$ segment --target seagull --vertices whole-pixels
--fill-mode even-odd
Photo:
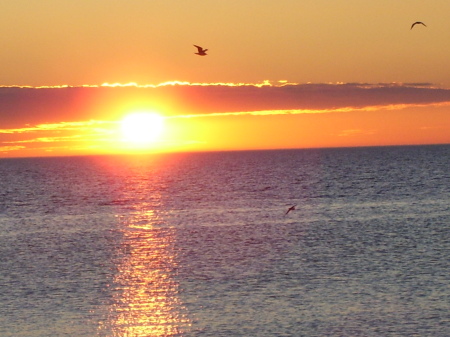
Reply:
[[[198,52],[194,54],[196,54],[202,56],[208,55],[206,53],[206,51],[209,49],[203,49],[202,47],[195,45],[194,45],[198,50]]]
[[[291,211],[295,210],[295,207],[298,205],[294,205],[290,207],[285,214],[285,216]]]
[[[423,22],[417,21],[418,22],[414,22],[411,26],[410,31],[416,24],[420,24],[426,27],[427,27]]]

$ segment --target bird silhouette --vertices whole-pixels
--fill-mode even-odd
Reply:
[[[417,21],[418,22],[414,22],[411,26],[410,31],[415,25],[420,24],[426,27],[427,27],[423,22]]]
[[[294,205],[290,207],[285,214],[285,216],[291,211],[295,210],[295,207],[298,205]]]
[[[202,47],[195,45],[194,45],[198,50],[198,52],[194,54],[196,54],[202,56],[208,55],[206,53],[206,51],[209,49],[203,49]]]

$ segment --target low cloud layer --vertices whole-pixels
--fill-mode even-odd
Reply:
[[[412,84],[289,84],[278,83],[275,85],[265,82],[261,84],[208,84],[168,83],[156,86],[118,85],[111,85],[83,87],[34,88],[12,87],[0,87],[0,129],[17,128],[27,125],[94,120],[108,120],[110,111],[114,107],[138,101],[143,106],[147,105],[151,106],[157,102],[167,116],[204,114],[241,113],[263,114],[276,113],[292,113],[298,110],[309,110],[315,112],[327,112],[349,109],[362,109],[370,107],[385,107],[445,104],[450,102],[450,90],[436,87],[426,83]],[[110,120],[114,120],[115,116],[111,113]]]
[[[342,146],[391,144],[448,143],[448,127],[443,123],[450,108],[450,89],[440,88],[428,83],[411,83],[369,84],[359,83],[337,84],[296,84],[284,82],[270,83],[266,81],[257,84],[231,83],[189,83],[171,82],[158,85],[106,84],[101,86],[61,87],[0,87],[0,156],[81,153],[100,151],[115,151],[121,146],[120,121],[124,116],[137,110],[156,110],[167,118],[176,131],[166,141],[167,148],[179,149],[187,144],[204,144],[203,149],[221,148],[290,147]],[[253,135],[236,141],[236,137],[226,138],[232,135],[246,134]],[[310,115],[297,117],[294,124],[292,115]],[[267,132],[272,132],[269,143],[267,139]],[[414,109],[418,107],[426,107],[431,109]],[[267,119],[263,116],[279,116]],[[221,116],[230,118],[218,120]],[[200,118],[199,124],[194,118]]]
[[[376,113],[389,110],[402,110],[413,107],[427,107],[450,106],[450,89],[436,87],[429,83],[389,84],[366,84],[360,83],[338,84],[292,84],[281,82],[274,84],[267,82],[257,84],[227,83],[198,84],[174,82],[146,86],[111,84],[99,86],[65,87],[0,87],[0,153],[20,151],[31,146],[49,148],[49,144],[68,147],[73,147],[72,143],[111,143],[119,119],[136,108],[147,109],[155,109],[169,118],[211,118],[229,116],[253,116],[311,114],[332,114],[336,116],[343,112],[371,112]],[[337,132],[338,137],[351,137],[359,135],[373,135],[375,131],[367,127],[363,129],[350,127]]]

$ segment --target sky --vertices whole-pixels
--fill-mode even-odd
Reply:
[[[0,157],[68,155],[107,153],[231,150],[429,144],[450,143],[450,19],[450,2],[434,0],[425,1],[381,0],[372,2],[308,0],[242,0],[238,1],[192,0],[177,1],[165,0],[15,0],[3,4],[0,14],[0,65]],[[164,132],[150,144],[126,143],[121,133],[122,119],[135,112],[152,112],[164,117]],[[207,48],[207,56],[197,56],[194,44]],[[418,25],[410,29],[414,21],[423,21],[427,26]]]

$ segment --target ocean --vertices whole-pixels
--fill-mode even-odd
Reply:
[[[450,336],[450,145],[420,146],[226,152],[138,155],[0,159],[0,337],[97,336],[107,337],[190,336]],[[285,213],[295,204],[295,210]]]

